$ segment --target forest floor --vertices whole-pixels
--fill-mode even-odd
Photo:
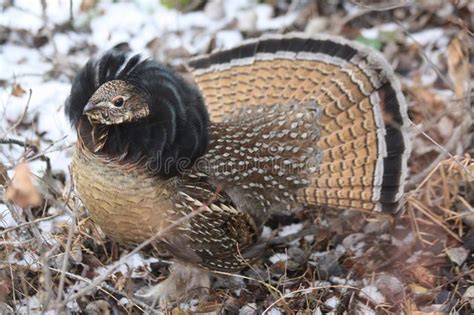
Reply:
[[[0,313],[35,314],[53,314],[61,312],[96,314],[152,313],[151,305],[133,294],[139,290],[156,284],[167,276],[170,262],[164,257],[158,258],[151,247],[140,251],[111,242],[92,222],[71,191],[68,167],[75,135],[63,113],[72,78],[87,59],[117,45],[146,54],[182,71],[187,60],[193,56],[235,46],[245,39],[271,33],[304,32],[308,34],[328,33],[356,40],[381,51],[395,70],[408,102],[413,144],[404,206],[396,217],[353,211],[336,212],[330,209],[308,209],[292,216],[273,218],[266,226],[263,234],[276,240],[259,262],[238,274],[217,275],[207,298],[169,306],[169,313],[282,314],[362,313],[367,314],[438,314],[453,313],[468,314],[474,312],[474,183],[472,110],[474,3],[470,1],[258,1],[162,1],[163,6],[151,1],[49,1],[2,1],[0,33],[0,282]]]

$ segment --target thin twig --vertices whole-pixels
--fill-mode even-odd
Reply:
[[[52,290],[53,287],[51,274],[48,269],[49,265],[49,259],[52,254],[56,249],[57,245],[50,248],[48,246],[36,225],[31,225],[31,231],[33,235],[36,239],[38,247],[42,253],[41,258],[43,267],[43,271],[44,287],[47,293],[46,299],[42,313],[47,309],[48,309],[48,305],[54,293]],[[29,221],[33,221],[34,219],[30,208],[24,208],[24,211]]]
[[[26,142],[21,140],[9,138],[1,138],[0,140],[0,144],[5,144],[22,146],[26,149],[31,149],[33,155],[26,157],[26,161],[30,161],[38,159],[45,162],[46,164],[47,170],[45,171],[50,172],[51,170],[51,162],[49,158],[44,154],[40,153],[38,147],[35,145]]]
[[[411,35],[409,31],[401,22],[397,21],[396,20],[397,25],[399,25],[402,30],[408,38],[410,38],[417,47],[420,54],[424,61],[428,63],[428,64],[436,73],[443,82],[449,87],[451,91],[454,91],[454,86],[452,81],[444,75],[441,71],[431,60],[426,54],[424,51],[423,46]]]
[[[416,2],[413,1],[409,1],[411,0],[405,1],[395,1],[391,3],[390,2],[386,3],[376,4],[372,5],[368,5],[364,3],[358,2],[360,1],[351,0],[350,2],[360,7],[361,7],[370,12],[373,11],[387,11],[408,6],[410,6]]]
[[[71,25],[72,27],[74,20],[73,3],[73,0],[70,0],[69,3],[69,22]]]
[[[231,273],[215,270],[210,270],[211,273],[233,277],[249,280],[258,282],[259,283],[266,287],[269,291],[277,293],[277,295],[281,297],[280,298],[284,296],[280,290],[279,290],[270,284],[262,280],[257,279],[239,274]]]
[[[274,238],[268,241],[269,246],[270,245],[274,245],[285,244],[306,236],[313,235],[318,231],[315,225],[310,225],[310,226],[296,233],[291,234],[286,236]]]
[[[5,204],[10,213],[10,214],[15,221],[18,225],[20,229],[19,233],[22,238],[28,239],[33,237],[33,236],[30,230],[26,228],[28,222],[25,220],[23,216],[19,214],[15,207],[11,204],[7,202],[3,203]]]
[[[59,216],[59,214],[55,214],[47,217],[38,218],[32,221],[24,222],[19,224],[15,226],[4,230],[0,232],[0,236],[4,236],[6,234],[29,225],[36,224],[40,222],[50,220],[55,218]]]
[[[32,89],[29,89],[29,95],[24,109],[19,119],[10,127],[8,133],[7,131],[7,135],[10,131],[15,130],[24,119],[27,113],[31,99],[32,95]]]
[[[59,308],[60,302],[62,298],[63,291],[65,279],[65,274],[67,267],[70,252],[72,244],[74,234],[76,227],[76,213],[77,207],[76,209],[75,207],[73,216],[71,217],[72,221],[72,222],[69,228],[65,251],[63,254],[64,255],[61,267],[61,271],[60,280],[57,293],[56,304],[56,312],[57,314],[61,313],[61,308]]]
[[[18,241],[0,241],[0,245],[20,246],[31,242],[37,240],[34,238],[30,238],[30,239]]]
[[[136,304],[139,309],[142,308],[141,311],[145,310],[149,311],[151,310],[150,306],[143,302],[132,298],[127,294],[126,293],[116,289],[105,283],[103,283],[98,286],[98,289],[106,293],[109,293],[106,291],[110,291],[114,294],[120,295],[125,297],[131,301],[135,304]],[[73,273],[66,271],[65,270],[64,274],[69,277],[73,279],[81,281],[88,284],[91,284],[93,280],[88,279]],[[53,267],[49,267],[50,270],[58,273],[62,273],[62,270],[57,269]]]
[[[16,298],[15,281],[13,273],[13,270],[12,265],[10,261],[8,261],[8,263],[10,274],[11,281],[12,287],[12,296],[15,308],[16,308],[17,302]],[[5,236],[2,236],[3,240],[5,241]]]
[[[38,149],[36,145],[30,144],[25,141],[20,140],[16,139],[8,138],[0,138],[0,144],[5,144],[21,146],[28,149],[32,149],[34,152],[38,152]]]
[[[303,293],[304,294],[309,294],[316,290],[330,289],[333,288],[346,288],[350,289],[359,290],[360,292],[364,292],[359,288],[347,285],[330,285],[326,286],[316,286],[292,291],[282,296],[269,305],[262,313],[262,315],[264,315],[268,313],[273,307],[281,301],[292,297],[297,294]]]
[[[462,135],[463,125],[458,125],[455,129],[452,135],[447,143],[443,147],[439,144],[431,137],[425,132],[420,129],[420,133],[422,134],[435,145],[440,149],[440,152],[436,159],[431,162],[424,170],[415,175],[411,177],[406,186],[408,190],[413,189],[418,184],[444,159],[448,156],[455,161],[471,176],[473,176],[468,169],[457,160],[456,157],[451,154],[450,151],[454,150],[456,146],[459,142]],[[419,128],[417,126],[412,123],[415,128]]]
[[[433,221],[435,224],[439,226],[455,239],[459,242],[462,242],[461,238],[458,236],[441,222],[434,214],[430,213],[430,211],[416,199],[410,197],[409,200],[409,204],[410,204]]]
[[[415,129],[411,135],[412,139],[416,137],[424,131],[431,130],[438,124],[441,118],[450,114],[454,114],[459,110],[460,113],[463,113],[463,105],[464,99],[458,99],[452,99],[448,100],[449,104],[444,110],[441,110],[435,115],[431,117],[427,120],[423,121],[423,125]]]

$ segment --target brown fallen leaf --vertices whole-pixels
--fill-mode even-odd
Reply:
[[[408,300],[405,304],[404,310],[406,315],[441,315],[445,313],[439,312],[427,312],[419,311],[416,305],[413,301]]]
[[[417,280],[421,285],[426,286],[430,288],[434,287],[436,278],[435,277],[428,269],[420,265],[416,265],[415,267],[414,265],[410,271],[412,274]]]
[[[185,311],[178,307],[175,307],[171,312],[170,311],[171,315],[191,315],[192,313],[188,311]]]
[[[418,294],[420,295],[425,294],[429,292],[429,289],[426,288],[415,283],[410,283],[408,286],[408,287],[413,294]]]
[[[33,184],[32,177],[31,173],[26,163],[22,162],[16,167],[14,175],[11,182],[7,188],[5,195],[5,199],[9,202],[14,204],[22,208],[32,207],[36,207],[42,205],[42,198],[40,194],[36,188]]]
[[[410,300],[408,300],[403,304],[405,304],[404,309],[404,310],[406,313],[407,314],[413,314],[414,312],[418,312],[418,310],[416,304]]]
[[[19,83],[14,83],[12,87],[11,93],[13,96],[20,97],[27,92],[23,89]]]
[[[123,290],[125,286],[127,279],[127,277],[120,273],[116,274],[118,275],[115,281],[115,287],[119,290]]]
[[[82,0],[80,4],[80,10],[81,12],[85,12],[89,11],[94,8],[97,4],[98,0]]]
[[[8,300],[8,296],[11,292],[11,286],[10,282],[11,282],[6,275],[6,273],[4,272],[0,272],[0,303],[6,303]]]
[[[435,93],[435,92],[420,85],[416,85],[407,88],[408,94],[421,106],[416,108],[421,108],[429,113],[437,113],[442,110],[446,108],[446,101],[439,95]]]
[[[218,314],[219,312],[222,308],[222,304],[215,301],[207,301],[205,302],[201,302],[198,306],[194,313],[197,314],[210,314],[214,313]]]
[[[456,97],[464,97],[468,87],[468,83],[470,79],[469,60],[469,55],[468,40],[467,35],[463,32],[459,32],[459,34],[453,38],[450,42],[448,46],[447,53],[447,59],[448,69],[449,75],[454,84],[455,91]]]

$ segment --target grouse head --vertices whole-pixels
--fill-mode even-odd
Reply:
[[[125,53],[113,50],[106,53],[99,58],[90,60],[79,72],[75,78],[65,108],[68,118],[77,131],[79,140],[91,153],[125,163],[146,163],[150,170],[164,176],[172,176],[192,165],[194,161],[205,153],[208,143],[208,127],[209,121],[207,111],[200,93],[195,86],[170,69],[151,59],[143,59],[138,55],[130,57]]]
[[[149,106],[142,92],[126,81],[122,80],[113,80],[104,83],[96,90],[84,108],[83,113],[89,120],[93,124],[115,125],[124,123],[137,122],[146,117],[150,114]]]

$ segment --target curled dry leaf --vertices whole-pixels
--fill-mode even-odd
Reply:
[[[96,0],[82,0],[80,4],[80,10],[81,12],[85,12],[89,11],[96,6],[98,1]]]
[[[416,265],[418,266],[415,266],[410,270],[412,274],[417,280],[419,283],[430,288],[434,287],[435,283],[436,280],[434,275],[426,268],[420,265]]]
[[[447,59],[449,73],[450,77],[454,84],[455,91],[456,97],[464,97],[465,93],[467,89],[470,78],[469,63],[469,49],[467,46],[468,40],[466,34],[461,31],[458,35],[451,40],[448,47],[447,53],[448,61]]]
[[[445,313],[435,311],[427,312],[418,310],[417,306],[416,305],[413,301],[408,301],[405,305],[404,310],[405,314],[410,315],[442,315]]]
[[[11,93],[13,96],[20,97],[27,92],[21,87],[22,86],[18,83],[14,83],[12,87],[12,89]]]
[[[32,207],[36,207],[42,204],[42,200],[41,195],[33,184],[32,177],[31,173],[26,163],[20,163],[16,168],[13,178],[10,184],[7,188],[5,195],[7,201],[16,205],[22,208]]]

